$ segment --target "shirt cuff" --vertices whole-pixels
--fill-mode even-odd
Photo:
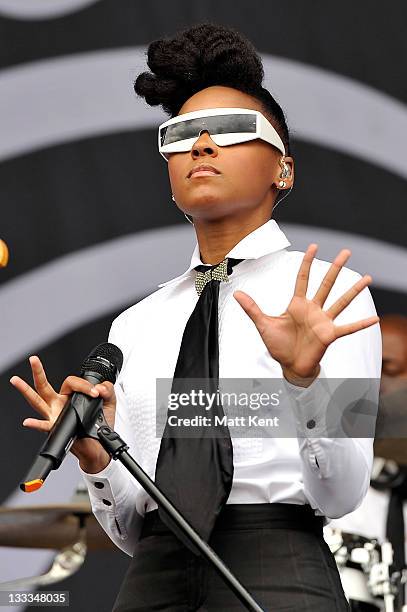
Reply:
[[[78,466],[89,492],[91,500],[92,506],[99,507],[106,510],[110,509],[114,510],[116,505],[126,494],[129,484],[129,479],[127,475],[116,461],[111,459],[108,465],[102,470],[95,474],[88,473],[83,470],[78,461]]]
[[[296,428],[298,437],[303,438],[315,438],[327,436],[326,420],[326,412],[331,397],[331,393],[322,366],[321,366],[319,374],[311,384],[306,388],[294,385],[283,377],[283,383],[289,398],[291,407],[294,415]]]

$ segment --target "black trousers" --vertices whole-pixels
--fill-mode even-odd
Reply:
[[[227,504],[219,516],[209,543],[215,551],[266,612],[343,612],[350,610],[342,588],[335,560],[322,536],[322,518],[316,517],[310,507],[290,504]],[[158,510],[146,514],[140,539],[113,608],[114,612],[146,612],[155,611],[178,612],[238,612],[246,609],[204,558],[195,555],[180,542],[158,517]]]

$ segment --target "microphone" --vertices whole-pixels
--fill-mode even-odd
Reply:
[[[38,456],[24,481],[19,484],[23,492],[31,492],[39,489],[43,484],[50,471],[58,469],[73,443],[77,438],[86,437],[98,419],[103,421],[103,414],[102,401],[100,397],[94,398],[83,393],[75,392],[62,410],[49,433],[45,442],[39,451]],[[123,364],[123,354],[117,346],[111,343],[101,343],[93,349],[82,364],[80,376],[95,385],[105,381],[109,381],[114,384]]]

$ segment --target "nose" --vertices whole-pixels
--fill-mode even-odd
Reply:
[[[218,153],[218,148],[214,141],[211,139],[208,131],[202,131],[198,139],[196,140],[191,149],[191,154],[193,158],[197,158],[203,155],[208,155],[212,157],[216,157]]]

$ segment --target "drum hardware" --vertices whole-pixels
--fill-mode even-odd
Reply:
[[[406,576],[401,576],[399,571],[391,573],[390,569],[393,562],[393,550],[390,542],[386,541],[380,547],[375,539],[370,540],[356,534],[345,533],[340,530],[327,527],[324,531],[326,541],[336,561],[346,597],[352,603],[363,605],[366,609],[387,612],[395,612],[394,603],[395,597],[399,591],[400,585],[406,581]],[[407,612],[407,608],[402,612]]]
[[[405,586],[407,583],[407,568],[405,568],[400,572],[396,572],[393,574],[398,581],[399,589],[403,589],[405,594]],[[407,612],[407,604],[406,604],[401,607],[400,612]]]
[[[393,550],[390,542],[386,541],[381,544],[381,560],[373,565],[370,570],[368,582],[368,586],[374,596],[381,596],[384,600],[384,608],[385,612],[394,612],[394,601],[395,597],[399,591],[401,576],[400,572],[396,572],[390,573],[390,568],[393,563]]]

